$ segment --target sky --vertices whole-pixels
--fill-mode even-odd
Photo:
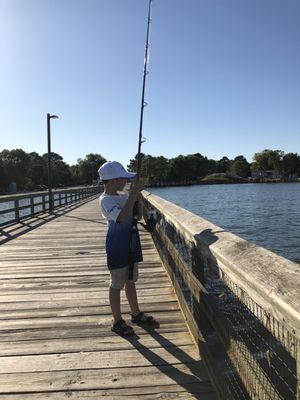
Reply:
[[[141,151],[154,156],[162,155],[169,158],[182,154],[200,153],[210,158],[219,159],[226,155],[230,158],[243,154],[250,162],[254,153],[267,148],[300,153],[300,0],[153,0],[149,73],[146,90],[146,102],[143,135],[147,138]],[[148,0],[0,0],[0,150],[17,148],[42,154],[47,151],[46,113],[59,114],[59,119],[51,121],[52,151],[61,154],[67,163],[72,164],[89,153],[99,153],[108,160],[117,160],[126,165],[137,151]]]

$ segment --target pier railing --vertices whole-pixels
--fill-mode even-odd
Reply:
[[[0,227],[13,223],[17,223],[25,219],[34,217],[39,214],[49,211],[49,198],[48,191],[40,191],[38,192],[34,192],[0,196]],[[52,190],[53,202],[53,209],[71,204],[95,195],[99,193],[103,190],[102,187],[96,186],[91,186],[87,187],[78,187]]]
[[[181,307],[192,335],[205,362],[220,399],[233,400],[255,399],[274,400],[300,400],[299,380],[300,303],[299,289],[300,283],[300,266],[269,251],[244,240],[177,206],[152,194],[144,192],[144,211],[151,208],[157,210],[158,222],[152,236],[163,263],[173,283]]]

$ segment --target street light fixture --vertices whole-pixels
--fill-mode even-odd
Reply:
[[[51,171],[51,136],[50,119],[56,119],[60,118],[56,115],[50,115],[48,112],[47,117],[47,129],[48,149],[48,187],[49,207],[49,213],[53,213],[53,203],[52,190]]]

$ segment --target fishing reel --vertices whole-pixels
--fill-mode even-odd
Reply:
[[[151,233],[153,232],[157,222],[157,214],[155,210],[151,208],[152,209],[147,210],[146,219],[146,224],[140,223],[149,233]]]

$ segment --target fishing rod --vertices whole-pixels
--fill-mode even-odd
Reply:
[[[149,72],[148,73],[149,49],[150,45],[149,41],[150,35],[150,25],[152,21],[151,17],[152,13],[152,4],[153,0],[149,0],[148,10],[147,27],[146,39],[144,60],[143,81],[142,86],[141,107],[140,116],[139,131],[138,142],[137,165],[135,182],[139,183],[141,172],[141,166],[142,162],[141,157],[141,146],[145,139],[142,134],[143,132],[143,126],[144,108],[148,105],[145,101],[145,96],[146,78]],[[139,203],[140,202],[136,201],[133,208],[133,218],[131,230],[130,234],[129,253],[128,261],[129,269],[128,279],[131,280],[133,279],[133,272],[136,253],[137,248],[138,232],[137,223],[138,225],[138,215]],[[147,224],[143,226],[148,230]]]
[[[147,69],[149,60],[149,49],[150,45],[149,41],[150,35],[150,25],[152,21],[151,17],[152,9],[152,4],[153,0],[149,0],[148,15],[147,25],[146,42],[145,49],[144,64],[143,81],[142,86],[141,109],[140,116],[139,133],[138,142],[137,165],[137,170],[136,181],[139,182],[141,171],[141,146],[145,139],[142,135],[143,131],[143,126],[144,108],[148,105],[145,101],[145,96],[146,78],[149,72]]]

